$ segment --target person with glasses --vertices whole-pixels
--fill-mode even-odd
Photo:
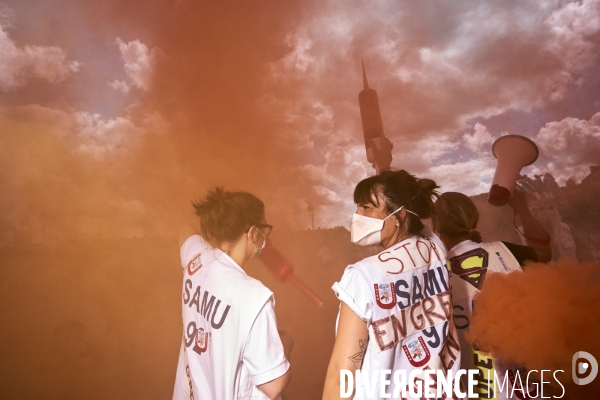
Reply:
[[[209,191],[204,200],[193,203],[197,222],[183,227],[180,233],[180,253],[183,270],[182,309],[183,325],[183,337],[180,351],[173,396],[173,400],[194,399],[275,399],[279,397],[291,378],[289,358],[293,343],[288,335],[279,336],[274,310],[274,294],[259,281],[247,275],[243,268],[246,262],[260,254],[273,227],[266,223],[263,202],[251,194],[240,191],[227,191],[217,186],[213,191]]]

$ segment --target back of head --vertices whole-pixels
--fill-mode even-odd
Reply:
[[[455,192],[448,192],[440,195],[435,204],[435,215],[433,219],[434,228],[438,233],[453,237],[462,237],[467,238],[475,242],[481,243],[482,239],[480,234],[476,229],[479,217],[478,211],[475,205],[469,197],[461,193]]]
[[[226,191],[221,187],[215,187],[213,191],[209,191],[205,199],[197,202],[193,202],[196,214],[200,219],[200,225],[201,231],[205,239],[210,240],[214,240],[218,243],[229,242],[234,242],[253,225],[259,226],[264,216],[264,204],[260,199],[249,193],[241,191]]]
[[[401,207],[413,212],[419,216],[418,217],[411,213],[407,213],[406,225],[407,233],[414,235],[419,234],[424,227],[420,219],[430,218],[434,212],[434,206],[433,197],[437,197],[438,193],[436,189],[440,187],[432,179],[420,179],[403,170],[398,171],[383,171],[378,175],[367,178],[360,182],[355,189],[354,196],[355,203],[360,204],[364,204],[369,203],[378,206],[373,201],[373,195],[384,200],[387,212],[391,213]]]

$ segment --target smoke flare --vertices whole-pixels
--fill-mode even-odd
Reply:
[[[474,313],[467,339],[477,342],[481,348],[491,352],[504,361],[520,365],[530,370],[565,370],[557,375],[570,398],[577,398],[586,393],[598,393],[600,383],[598,379],[586,386],[576,386],[572,379],[572,357],[578,351],[585,351],[600,359],[600,342],[596,334],[600,329],[600,265],[592,263],[582,264],[571,261],[561,260],[555,263],[527,265],[522,273],[492,274],[487,277],[482,291],[475,300]],[[557,396],[562,392],[554,380],[551,381],[558,387]]]

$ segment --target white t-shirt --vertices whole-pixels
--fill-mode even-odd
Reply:
[[[228,400],[233,399],[268,399],[257,386],[273,380],[285,374],[289,367],[277,329],[272,292],[259,281],[251,277],[228,256],[219,249],[214,249],[198,234],[187,239],[180,251],[182,265],[184,269],[182,305],[183,329],[184,334],[180,351],[173,396],[173,400],[196,399]]]
[[[454,314],[454,318],[461,344],[462,369],[476,369],[480,370],[478,380],[479,384],[475,391],[482,398],[487,398],[489,391],[493,392],[493,398],[500,400],[517,399],[519,394],[524,394],[522,389],[526,384],[526,374],[521,371],[517,374],[518,367],[504,363],[490,354],[482,352],[466,340],[465,335],[469,328],[473,310],[473,298],[479,293],[488,274],[495,273],[514,273],[522,270],[517,260],[506,246],[501,242],[477,243],[467,239],[453,247],[448,253],[448,263],[452,272],[452,290]],[[527,390],[535,394],[535,388],[532,384]],[[499,381],[494,382],[494,376],[498,377]]]
[[[347,267],[341,281],[332,285],[337,297],[351,308],[357,316],[367,323],[369,341],[364,354],[361,369],[362,374],[371,376],[374,371],[391,370],[393,376],[395,371],[404,369],[407,378],[413,370],[452,370],[454,377],[460,366],[460,345],[452,317],[452,305],[448,271],[445,266],[446,254],[442,242],[426,227],[420,236],[409,238],[377,254]],[[380,373],[371,384],[374,388],[370,394],[366,385],[356,385],[355,399],[380,399]],[[392,378],[386,394],[394,394],[395,383]]]

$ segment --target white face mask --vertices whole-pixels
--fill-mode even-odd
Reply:
[[[263,237],[263,243],[261,247],[259,248],[256,247],[252,241],[252,245],[254,246],[254,250],[252,256],[251,255],[250,259],[257,257],[265,247],[266,245],[266,236],[257,228],[256,228],[258,231]]]
[[[351,241],[362,246],[370,246],[379,244],[381,240],[381,230],[382,230],[386,219],[387,219],[401,210],[404,207],[402,206],[383,219],[372,218],[355,213],[352,218],[351,227]]]

